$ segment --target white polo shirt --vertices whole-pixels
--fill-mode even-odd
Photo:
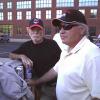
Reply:
[[[83,39],[77,44],[75,48],[72,49],[68,54],[67,50],[66,52],[62,52],[62,56],[58,63],[54,66],[54,70],[58,73],[57,85],[56,88],[57,100],[91,100],[93,96],[94,97],[100,98],[100,50],[96,45],[92,43],[85,37],[83,37]]]

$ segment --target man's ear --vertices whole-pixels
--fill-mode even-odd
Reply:
[[[81,26],[78,27],[80,27],[81,35],[84,36],[85,35],[85,31],[86,31],[85,27]]]
[[[27,32],[30,33],[32,32],[30,28],[31,27],[26,27]]]
[[[45,28],[43,28],[44,33],[45,32]]]
[[[29,29],[29,27],[26,27],[27,32]]]

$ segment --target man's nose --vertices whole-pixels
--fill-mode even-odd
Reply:
[[[60,33],[60,34],[64,34],[64,32],[65,32],[63,28],[61,28]]]
[[[34,30],[34,34],[37,34],[38,32],[38,30]]]

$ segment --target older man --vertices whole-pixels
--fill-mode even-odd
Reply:
[[[44,25],[42,20],[37,18],[32,18],[34,19],[31,19],[29,23],[29,27],[27,27],[27,31],[31,39],[30,41],[26,42],[25,43],[21,45],[21,47],[15,50],[11,53],[10,52],[10,57],[13,59],[17,59],[21,60],[25,67],[29,67],[28,66],[32,67],[33,71],[32,69],[33,78],[36,77],[34,78],[38,78],[40,77],[48,71],[55,65],[58,60],[59,60],[61,51],[60,48],[54,40],[44,38],[45,34],[44,31],[45,33]],[[53,81],[49,84],[50,86],[52,82],[53,84]],[[55,83],[55,80],[54,81]]]
[[[42,83],[52,79],[57,76],[56,94],[58,100],[100,100],[100,74],[99,76],[100,70],[100,49],[87,38],[88,32],[88,28],[85,17],[80,11],[72,9],[70,9],[66,11],[66,12],[61,18],[55,19],[52,22],[54,26],[59,28],[60,30],[60,35],[63,43],[69,46],[68,47],[65,52],[64,50],[62,53],[61,58],[57,64],[47,73],[42,77],[39,79],[35,81],[30,81],[29,84],[38,85]]]
[[[29,27],[27,27],[27,31],[31,39],[30,41],[26,42],[20,46],[21,47],[15,50],[11,53],[10,52],[10,57],[13,59],[20,59],[25,66],[26,67],[28,66],[33,67],[33,75],[39,77],[43,75],[45,73],[51,68],[52,68],[59,59],[61,51],[59,47],[55,41],[53,40],[48,39],[44,38],[44,28],[43,21],[41,19],[33,18],[29,23]]]

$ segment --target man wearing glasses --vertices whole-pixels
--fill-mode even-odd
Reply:
[[[56,92],[57,100],[100,100],[100,74],[99,76],[100,70],[100,49],[87,38],[88,32],[88,27],[86,22],[85,17],[80,11],[72,9],[70,9],[66,11],[66,12],[62,17],[57,19],[53,19],[52,24],[56,27],[58,27],[60,31],[60,35],[63,43],[69,46],[68,47],[65,51],[62,51],[61,57],[57,64],[47,73],[42,77],[39,79],[35,81],[30,81],[28,84],[38,85],[52,79],[57,76]]]

